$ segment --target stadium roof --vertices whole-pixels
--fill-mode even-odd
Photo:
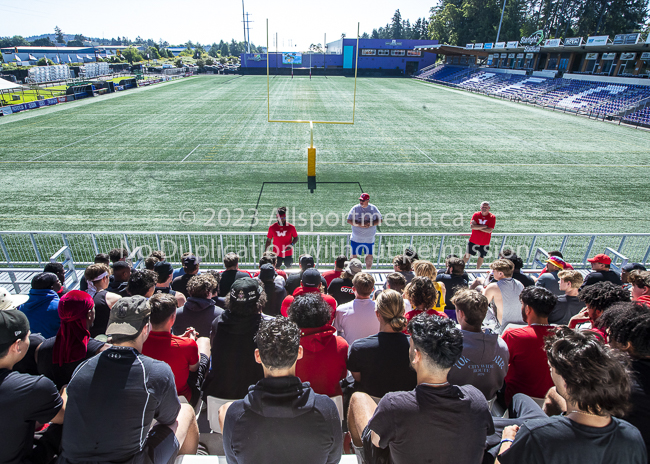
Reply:
[[[8,90],[16,88],[20,88],[21,86],[19,85],[4,79],[0,78],[0,91]]]
[[[440,44],[435,45],[421,45],[413,47],[416,50],[421,50],[425,52],[440,54],[445,56],[464,55],[487,56],[494,52],[491,50],[468,50],[464,47]]]
[[[8,47],[2,48],[2,52],[6,54],[11,53],[15,53],[16,48],[19,53],[65,53],[69,52],[70,53],[82,51],[85,53],[89,50],[93,50],[93,46],[85,47],[50,47],[28,46],[20,46],[16,47]]]
[[[534,53],[563,53],[584,52],[582,53],[595,52],[601,53],[610,52],[640,52],[647,51],[649,44],[641,43],[637,44],[625,44],[615,45],[611,44],[598,46],[586,46],[586,43],[579,46],[558,46],[550,47],[542,45],[539,52]],[[513,47],[507,47],[500,49],[468,49],[461,46],[456,46],[439,44],[437,45],[423,45],[415,46],[413,49],[450,56],[458,55],[473,56],[486,56],[496,53],[508,51],[509,52],[525,52],[525,46]]]

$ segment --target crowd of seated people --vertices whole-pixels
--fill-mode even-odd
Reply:
[[[396,256],[383,288],[358,260],[339,256],[333,269],[318,270],[311,255],[299,256],[300,271],[289,275],[277,267],[277,258],[271,251],[262,255],[256,275],[239,269],[239,257],[233,252],[224,257],[224,271],[200,270],[201,257],[185,253],[179,275],[161,252],[152,253],[143,269],[136,269],[124,258],[126,251],[119,249],[98,257],[84,272],[84,290],[63,290],[56,268],[35,275],[29,295],[12,295],[0,288],[0,463],[171,462],[179,455],[198,453],[200,437],[195,408],[211,396],[228,402],[218,412],[225,456],[230,463],[338,462],[343,452],[354,453],[367,463],[579,462],[589,456],[600,462],[648,463],[650,363],[650,273],[639,264],[627,268],[622,282],[602,254],[590,259],[593,270],[584,278],[560,257],[551,256],[540,277],[524,284],[513,276],[521,271],[514,253],[493,261],[490,276],[470,283],[461,258],[449,256],[440,272],[432,263],[407,253]]]

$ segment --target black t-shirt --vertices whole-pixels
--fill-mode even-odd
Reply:
[[[17,372],[34,375],[39,375],[38,369],[35,357],[35,352],[39,345],[45,341],[45,339],[42,335],[33,333],[29,335],[30,345],[26,354],[23,359],[14,365],[12,371]]]
[[[581,288],[603,281],[607,281],[611,282],[616,285],[622,285],[620,277],[615,271],[607,270],[603,271],[594,271],[588,274],[585,278]]]
[[[41,345],[38,352],[38,372],[53,381],[58,389],[61,389],[64,385],[68,384],[77,366],[85,360],[95,356],[104,345],[104,343],[92,338],[89,339],[87,347],[87,354],[85,358],[81,360],[60,366],[52,361],[53,350],[56,337],[52,337],[44,341]]]
[[[585,307],[585,303],[580,300],[577,296],[559,295],[556,305],[548,318],[548,324],[567,325],[572,317],[576,315]]]
[[[433,387],[420,384],[413,391],[389,393],[380,401],[376,410],[367,427],[380,436],[379,448],[389,447],[391,462],[395,464],[431,463],[442,464],[481,463],[487,435],[494,433],[494,424],[485,398],[479,390],[470,385],[460,386]]]
[[[114,280],[109,283],[109,285],[106,290],[110,292],[118,294],[122,296],[128,296],[128,293],[126,291],[127,285],[128,287],[128,282],[118,282]]]
[[[639,429],[644,440],[649,456],[650,454],[650,360],[646,359],[633,359],[631,364],[632,372],[632,390],[630,398],[630,402],[632,406],[630,410],[623,418]]]
[[[221,279],[219,285],[219,289],[218,296],[225,297],[229,292],[233,283],[237,280],[246,277],[250,277],[250,275],[241,271],[237,270],[226,270],[221,273]]]
[[[63,401],[53,383],[45,377],[19,373],[5,369],[0,369],[0,464],[17,464],[22,462],[31,454],[35,426],[35,422],[46,423],[52,420],[57,414],[63,405]]]
[[[382,397],[388,392],[403,391],[411,391],[417,384],[417,377],[415,372],[411,367],[409,359],[409,337],[402,333],[390,333],[380,332],[368,337],[356,340],[350,347],[347,363],[347,368],[352,372],[360,372],[362,381],[355,383],[355,390],[367,393],[371,396]]]
[[[513,274],[513,279],[519,281],[524,287],[533,286],[535,285],[535,281],[529,276],[521,272],[521,270],[515,270]]]
[[[139,353],[133,348],[113,346],[80,365],[68,385],[68,398],[63,430],[61,462],[83,462],[90,461],[97,463],[126,460],[137,454],[145,442],[153,419],[164,425],[174,424],[180,410],[173,374],[168,364],[150,358]]]
[[[102,290],[96,293],[93,298],[95,310],[95,319],[92,326],[89,331],[92,337],[105,334],[107,328],[110,315],[110,309],[106,301],[106,295],[109,291],[107,288],[106,290]]]
[[[499,456],[499,461],[503,464],[552,464],[614,463],[637,464],[646,464],[647,459],[645,447],[639,431],[624,420],[613,418],[610,424],[604,427],[591,427],[579,424],[563,416],[554,416],[549,418],[528,420],[521,426],[511,447]]]
[[[176,278],[171,282],[171,287],[174,291],[182,293],[185,297],[189,297],[189,293],[187,290],[187,285],[190,279],[197,274],[184,274]]]
[[[335,278],[331,282],[327,292],[330,295],[336,300],[338,306],[349,302],[355,299],[353,288],[352,280],[350,279]]]
[[[436,277],[436,282],[441,282],[445,287],[446,292],[445,299],[445,309],[454,310],[455,306],[451,303],[451,299],[459,289],[468,287],[469,278],[467,274],[461,275],[456,275],[443,273],[439,273]]]

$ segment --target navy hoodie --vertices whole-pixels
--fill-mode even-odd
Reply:
[[[307,383],[302,383],[296,376],[264,378],[249,388],[249,392],[244,399],[234,402],[229,408],[224,422],[223,441],[226,457],[229,464],[253,463],[257,464],[290,462],[316,464],[337,463],[341,460],[342,446],[342,432],[340,418],[334,402],[325,395],[316,394]]]

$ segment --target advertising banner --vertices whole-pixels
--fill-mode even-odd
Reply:
[[[362,49],[361,51],[361,55],[364,56],[376,56],[376,49]]]
[[[633,34],[619,34],[615,35],[615,37],[613,41],[613,45],[624,45],[622,44],[630,45],[637,44],[640,38],[640,33],[635,33]]]
[[[544,44],[545,47],[559,47],[561,39],[547,39]]]
[[[379,49],[377,50],[378,56],[389,56],[390,54],[390,50]]]
[[[485,49],[493,49],[493,43],[485,43],[483,47]]]
[[[394,56],[405,56],[405,50],[391,50],[391,55]]]
[[[56,98],[58,99],[57,100],[61,103],[63,103],[67,101],[65,96],[60,96]]]
[[[58,104],[59,100],[56,98],[51,98],[49,99],[44,100],[49,103],[48,104],[49,106]]]
[[[514,53],[510,53],[508,56],[509,60],[511,58],[515,58],[516,54]]]
[[[8,115],[12,114],[12,110],[11,107],[3,107],[1,108],[0,109],[3,115]]]
[[[474,45],[474,49],[483,49],[483,43],[477,43],[475,44]]]
[[[636,56],[636,53],[625,53],[621,54],[621,59],[623,61],[634,60]]]
[[[650,52],[645,52],[641,55],[640,59],[645,60],[650,60]]]
[[[30,102],[25,104],[25,109],[34,109],[39,107],[40,105],[37,104],[37,102]]]
[[[578,37],[574,38],[565,38],[563,43],[564,47],[573,46],[581,46],[583,41],[583,37]]]
[[[35,102],[37,108],[43,107],[47,105],[44,100],[40,100]]]
[[[518,41],[511,41],[507,42],[507,48],[517,48],[519,44]]]
[[[594,60],[598,59],[598,53],[587,53],[585,57],[586,60]]]
[[[524,58],[524,53],[518,53],[516,56],[517,60],[518,59]]]
[[[605,53],[607,54],[603,54],[602,57],[603,60],[614,60],[616,55],[616,53]]]
[[[473,43],[469,43],[467,44],[466,45],[466,49],[470,50],[474,48],[474,44]]]
[[[407,50],[407,56],[416,57],[420,57],[422,53],[422,51],[420,50]]]
[[[532,59],[534,55],[533,53],[527,53],[525,56],[526,59]]]
[[[10,106],[11,110],[13,113],[17,113],[22,111],[25,110],[25,105],[23,104],[16,104],[18,105],[14,105]]]
[[[75,100],[75,97],[72,95],[66,95],[66,97],[65,97],[67,102],[70,102]]]
[[[290,52],[288,53],[282,53],[282,63],[285,64],[302,64],[302,54],[299,52]]]
[[[497,42],[494,47],[496,49],[504,49],[506,46],[506,42]]]
[[[600,46],[607,45],[609,38],[609,36],[592,36],[587,38],[586,46]]]

